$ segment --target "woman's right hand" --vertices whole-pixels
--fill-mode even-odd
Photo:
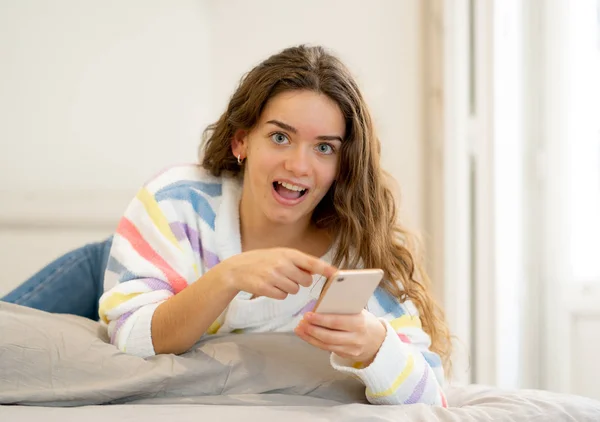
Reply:
[[[328,278],[335,273],[336,268],[322,260],[294,249],[286,248],[274,248],[248,251],[231,257],[214,267],[211,271],[218,270],[221,280],[230,288],[236,291],[244,291],[252,294],[256,297],[263,296],[281,300],[286,298],[290,294],[297,294],[301,286],[308,287],[312,284],[312,274],[319,274]]]

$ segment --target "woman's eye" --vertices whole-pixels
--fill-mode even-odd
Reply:
[[[324,144],[319,144],[317,147],[318,152],[322,153],[323,154],[331,154],[334,152],[334,148],[329,144],[322,143]]]
[[[285,134],[281,133],[278,132],[271,135],[271,138],[274,143],[279,144],[284,144],[288,142],[289,141],[287,136]]]

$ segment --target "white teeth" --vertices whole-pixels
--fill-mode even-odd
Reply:
[[[306,188],[304,188],[294,185],[290,184],[286,182],[281,182],[281,181],[277,183],[279,184],[290,190],[303,192],[302,191],[306,190]]]

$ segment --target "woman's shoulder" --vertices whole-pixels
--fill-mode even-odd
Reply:
[[[182,190],[197,190],[209,196],[214,197],[221,196],[224,177],[213,175],[199,164],[190,163],[188,164],[182,164],[172,165],[164,168],[147,180],[143,187],[151,194],[156,195],[167,191]]]

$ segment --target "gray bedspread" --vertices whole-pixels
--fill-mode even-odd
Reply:
[[[449,387],[447,391],[449,409],[418,404],[407,406],[374,406],[365,402],[363,385],[358,381],[335,371],[330,367],[328,354],[312,347],[291,334],[243,334],[206,337],[189,352],[181,356],[165,355],[144,359],[124,354],[108,343],[104,328],[98,323],[75,316],[56,315],[0,302],[0,404],[13,406],[0,406],[0,420],[86,421],[127,420],[164,421],[167,416],[178,421],[195,420],[236,420],[287,421],[305,420],[476,421],[486,420],[529,421],[600,421],[600,402],[577,396],[530,390],[506,391],[484,386]]]

